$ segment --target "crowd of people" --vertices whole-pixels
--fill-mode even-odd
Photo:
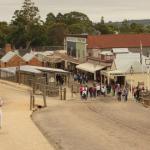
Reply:
[[[83,99],[87,100],[89,96],[89,98],[95,98],[102,95],[102,96],[106,96],[106,94],[109,94],[111,90],[111,86],[109,85],[102,85],[99,83],[95,83],[91,86],[81,84],[80,87],[80,93],[81,99]]]
[[[131,87],[129,85],[123,86],[122,87],[119,83],[113,84],[103,84],[99,82],[95,83],[94,82],[92,86],[89,86],[88,81],[89,83],[89,79],[87,75],[88,74],[80,73],[75,73],[73,76],[75,82],[78,82],[80,85],[80,93],[81,99],[83,99],[87,100],[89,98],[96,98],[98,96],[106,96],[106,95],[111,93],[112,95],[116,97],[118,101],[123,101],[128,102],[129,92],[134,92],[130,94],[132,94],[135,100],[139,102],[141,98],[141,93],[145,91],[144,87],[138,87],[140,86],[134,87],[131,91]]]
[[[83,73],[82,74],[78,73],[76,73],[73,75],[74,81],[78,81],[78,83],[83,84],[87,84],[89,79],[88,80],[88,76],[87,75]]]
[[[120,84],[114,84],[112,88],[112,92],[113,96],[117,96],[118,101],[125,100],[123,101],[127,101],[128,100],[128,96],[129,90],[127,86],[123,87],[120,86]]]
[[[120,84],[111,85],[107,85],[99,83],[95,83],[91,86],[81,84],[80,87],[80,96],[83,101],[84,99],[87,100],[89,98],[95,98],[99,96],[105,96],[109,94],[112,94],[112,96],[116,96],[119,102],[120,101],[122,100],[126,101],[128,100],[128,96],[129,90],[127,87],[122,88],[120,85]]]

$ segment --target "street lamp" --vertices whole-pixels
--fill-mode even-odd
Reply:
[[[132,64],[130,68],[131,80],[131,98],[133,98],[133,74],[134,72]]]
[[[145,63],[147,67],[147,87],[149,91],[150,89],[150,83],[149,79],[150,69],[150,58],[146,59],[145,58]]]

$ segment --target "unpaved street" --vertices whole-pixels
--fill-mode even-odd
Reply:
[[[0,129],[0,150],[53,150],[53,148],[38,129],[30,118],[31,112],[29,109],[29,93],[27,87],[13,83],[6,82],[0,80],[0,97],[4,100],[4,104],[2,109],[3,115],[2,129]]]
[[[54,144],[57,149],[68,150],[150,150],[150,109],[144,108],[141,104],[133,102],[118,102],[114,100],[107,99],[101,98],[101,100],[96,100],[86,102],[82,102],[77,100],[64,102],[65,101],[53,101],[48,109],[43,110],[42,112],[39,111],[33,114],[33,119],[46,137],[49,141],[49,142]]]

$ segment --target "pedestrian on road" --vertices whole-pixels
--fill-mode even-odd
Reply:
[[[93,96],[93,87],[90,87],[89,90],[90,98],[94,97]]]
[[[100,94],[100,84],[97,84],[96,87],[97,96],[101,95]]]
[[[123,96],[124,97],[124,101],[127,102],[128,98],[128,89],[125,87],[123,91],[122,97]]]
[[[84,88],[81,84],[80,87],[80,96],[82,100],[82,93]]]
[[[83,87],[82,95],[82,99],[88,100],[87,99],[87,91],[86,87]]]
[[[106,86],[103,85],[101,89],[101,92],[103,96],[106,96]]]
[[[2,112],[1,108],[3,104],[3,101],[1,97],[0,98],[0,130],[2,127]]]
[[[117,98],[118,96],[118,101],[121,101],[122,92],[121,88],[119,90],[118,88]]]
[[[93,86],[93,97],[96,98],[96,88],[97,87]]]

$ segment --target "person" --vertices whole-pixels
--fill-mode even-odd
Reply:
[[[127,102],[128,98],[128,89],[125,87],[123,91],[122,97],[123,96],[124,97],[124,101]]]
[[[82,96],[83,99],[87,100],[87,91],[86,87],[83,87]]]
[[[115,96],[115,85],[116,84],[112,85],[112,96]]]
[[[105,96],[106,96],[106,87],[103,85],[101,89],[102,95]]]
[[[77,78],[77,74],[74,74],[74,81],[77,81],[78,77]]]
[[[2,112],[1,108],[3,104],[3,101],[1,97],[0,98],[0,130],[2,127]]]
[[[86,100],[88,97],[89,89],[87,85],[85,86],[86,94]]]
[[[118,90],[117,97],[118,95],[118,101],[122,101],[121,100],[122,91],[120,87]]]
[[[97,84],[96,87],[97,96],[101,95],[100,94],[100,84]]]
[[[137,88],[136,91],[136,101],[139,102],[140,102],[140,94],[141,90],[138,86]]]
[[[94,97],[93,96],[93,88],[91,86],[89,89],[90,98]]]
[[[82,100],[82,96],[83,88],[84,88],[81,84],[80,87],[80,96]]]
[[[96,89],[95,84],[92,89],[94,99],[95,97],[96,99]]]
[[[83,78],[81,74],[79,77],[79,81],[81,85],[83,82]]]
[[[111,85],[109,84],[108,83],[106,87],[107,89],[107,94],[110,94],[111,90]]]

